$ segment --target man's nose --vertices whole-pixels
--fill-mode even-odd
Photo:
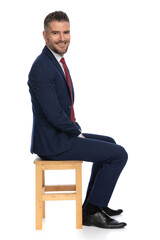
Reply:
[[[60,41],[64,41],[65,40],[64,35],[63,33],[60,33],[59,38]]]

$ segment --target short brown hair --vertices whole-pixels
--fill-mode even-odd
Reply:
[[[66,21],[69,22],[69,18],[68,18],[67,14],[62,11],[57,11],[53,12],[47,15],[44,21],[44,27],[45,31],[47,29],[50,22],[55,21],[60,21],[58,22],[62,21]]]

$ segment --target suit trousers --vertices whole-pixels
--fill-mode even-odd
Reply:
[[[91,174],[86,196],[85,201],[100,207],[107,207],[111,197],[117,181],[127,161],[128,157],[127,153],[123,147],[119,145],[110,137],[99,135],[84,133],[85,138],[76,137],[72,148],[64,152],[57,155],[50,155],[46,156],[42,155],[40,157],[45,160],[80,160],[94,163],[92,166]]]

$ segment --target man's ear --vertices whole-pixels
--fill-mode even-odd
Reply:
[[[43,36],[46,43],[47,43],[47,35],[46,31],[43,31]]]

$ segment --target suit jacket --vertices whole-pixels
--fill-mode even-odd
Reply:
[[[54,155],[65,151],[70,149],[75,139],[81,132],[78,123],[75,123],[70,120],[71,108],[71,103],[72,105],[70,90],[66,78],[62,69],[58,62],[54,56],[49,49],[45,46],[41,54],[37,58],[34,62],[30,70],[28,83],[31,96],[33,116],[33,124],[31,146],[31,153],[35,153],[39,155]],[[73,100],[74,102],[74,93],[73,86],[72,84]]]

